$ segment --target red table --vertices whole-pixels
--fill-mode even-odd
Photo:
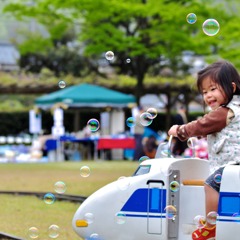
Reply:
[[[97,145],[97,149],[99,150],[108,149],[134,149],[135,147],[135,139],[133,138],[100,138],[98,141]]]

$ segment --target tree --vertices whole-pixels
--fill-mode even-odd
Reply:
[[[142,94],[142,90],[144,86],[144,76],[153,68],[157,69],[167,64],[175,73],[181,66],[181,54],[183,50],[191,50],[198,54],[207,55],[211,55],[214,51],[219,55],[219,50],[218,46],[221,41],[221,35],[210,37],[203,34],[202,29],[202,24],[205,19],[210,18],[221,18],[221,22],[228,19],[232,16],[225,16],[223,7],[218,8],[209,1],[189,0],[157,0],[79,0],[34,0],[35,5],[29,6],[24,5],[25,0],[18,3],[10,4],[4,9],[13,13],[16,17],[21,18],[31,17],[35,19],[46,27],[50,35],[49,42],[61,38],[66,31],[74,25],[77,37],[83,50],[83,54],[90,59],[94,70],[98,69],[97,62],[101,55],[110,50],[114,52],[115,58],[108,63],[116,69],[118,73],[128,74],[137,78],[137,84],[135,94],[138,100]],[[195,13],[198,19],[195,24],[188,24],[186,21],[186,15],[191,12]],[[225,43],[221,43],[223,47]],[[46,47],[43,51],[47,51]]]

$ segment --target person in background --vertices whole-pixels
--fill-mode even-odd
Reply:
[[[136,125],[135,123],[134,131],[134,135],[135,141],[136,147],[135,145],[133,160],[138,160],[143,156],[145,155],[143,147],[143,136],[145,128],[141,123],[140,118],[141,114],[145,111],[144,110],[140,105],[138,108],[138,111],[135,117]]]
[[[210,112],[206,114],[201,118],[183,125],[173,125],[168,132],[168,134],[179,138],[180,140],[185,141],[191,137],[196,137],[207,136],[209,162],[214,172],[207,178],[204,185],[205,195],[206,217],[205,225],[203,228],[195,230],[192,234],[192,240],[200,240],[215,239],[216,230],[216,226],[212,221],[208,221],[207,215],[212,212],[217,213],[218,209],[219,194],[221,183],[215,180],[216,175],[222,175],[224,169],[227,164],[240,164],[240,109],[240,77],[237,71],[233,65],[226,61],[222,60],[214,63],[199,71],[197,79],[197,86],[200,93],[202,94],[205,105],[211,108]]]
[[[187,142],[183,142],[176,137],[174,139],[174,143],[172,151],[173,155],[177,156],[181,156],[184,152],[187,147]],[[186,110],[184,106],[180,106],[178,109],[177,113],[174,118],[174,122],[173,120],[174,125],[182,125],[187,123],[187,121]]]
[[[146,141],[142,141],[145,143],[143,143],[143,147],[145,155],[152,159],[153,158],[155,157],[158,145],[156,137],[154,135],[150,135],[150,136],[143,139]]]

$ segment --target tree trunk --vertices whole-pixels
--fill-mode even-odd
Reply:
[[[167,98],[166,111],[166,118],[165,129],[167,133],[171,125],[171,110],[172,106],[171,99],[171,95],[170,90],[167,94]]]
[[[148,66],[144,56],[140,56],[136,58],[136,65],[134,70],[136,78],[137,78],[137,83],[135,91],[135,94],[138,106],[140,103],[140,99],[143,94],[144,87],[144,83],[143,85],[145,75],[148,69]]]

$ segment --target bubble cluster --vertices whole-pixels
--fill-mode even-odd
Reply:
[[[100,127],[99,121],[97,119],[93,118],[91,119],[87,122],[87,126],[88,126],[91,132],[96,132]]]
[[[105,58],[110,61],[114,59],[114,53],[111,51],[107,51],[105,54]]]
[[[197,21],[197,17],[195,13],[189,13],[186,18],[186,19],[189,24],[193,24]]]
[[[220,28],[220,26],[217,20],[213,19],[208,19],[203,23],[202,28],[203,32],[207,35],[210,36],[214,36],[219,32]]]

